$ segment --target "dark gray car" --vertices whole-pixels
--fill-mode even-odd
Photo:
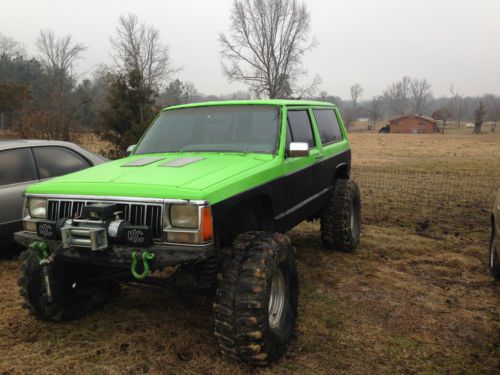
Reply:
[[[22,214],[23,194],[27,186],[39,181],[81,170],[108,161],[107,159],[84,149],[72,143],[56,141],[30,140],[0,140],[0,239],[4,240],[10,238],[14,232],[22,229]]]

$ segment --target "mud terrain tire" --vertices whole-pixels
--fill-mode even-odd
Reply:
[[[295,258],[295,250],[286,236],[281,234],[257,232],[248,232],[238,236],[232,246],[232,253],[225,259],[220,273],[217,293],[214,305],[215,325],[215,335],[223,354],[237,360],[260,366],[265,366],[279,359],[285,352],[294,332],[297,313],[298,291],[297,269]]]
[[[90,276],[95,276],[96,268],[90,266],[55,262],[43,267],[48,267],[52,297],[52,302],[49,301],[44,282],[44,271],[37,258],[32,251],[25,251],[21,256],[24,260],[18,282],[20,289],[20,294],[24,300],[23,306],[29,310],[38,320],[57,322],[67,322],[78,318],[106,303],[120,291],[119,283],[112,281],[105,281],[89,283],[80,283],[84,278]]]
[[[359,242],[361,230],[361,205],[360,192],[358,186],[353,180],[347,179],[337,179],[334,184],[331,196],[321,215],[321,236],[323,244],[326,249],[332,249],[351,253],[355,251]]]

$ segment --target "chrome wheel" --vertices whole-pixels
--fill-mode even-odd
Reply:
[[[271,329],[277,329],[280,325],[283,314],[285,299],[286,290],[284,277],[281,271],[277,269],[274,274],[271,283],[271,288],[269,300],[268,311],[268,315],[269,325]]]
[[[496,250],[496,239],[495,234],[493,234],[490,251],[490,267],[492,270],[495,266],[496,259],[497,255]]]

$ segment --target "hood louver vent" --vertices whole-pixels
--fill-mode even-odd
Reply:
[[[162,167],[181,167],[200,161],[206,159],[203,157],[184,157],[182,158],[181,158],[169,161],[160,165]]]
[[[143,158],[135,160],[126,164],[122,165],[122,167],[138,167],[150,164],[160,160],[162,160],[165,158],[163,157],[145,157],[147,158]]]

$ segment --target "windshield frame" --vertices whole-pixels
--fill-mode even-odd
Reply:
[[[226,104],[190,106],[175,108],[168,108],[161,110],[148,127],[139,140],[134,148],[132,155],[165,154],[163,153],[233,153],[244,154],[248,153],[270,155],[278,155],[280,147],[281,135],[282,129],[283,113],[282,106],[274,104],[255,103],[257,104]],[[183,150],[169,151],[147,152],[136,152],[143,141],[145,136],[153,127],[163,113],[173,111],[180,111],[188,109],[208,108],[210,107],[273,107],[277,112],[275,141],[272,151],[259,151],[237,150]]]

